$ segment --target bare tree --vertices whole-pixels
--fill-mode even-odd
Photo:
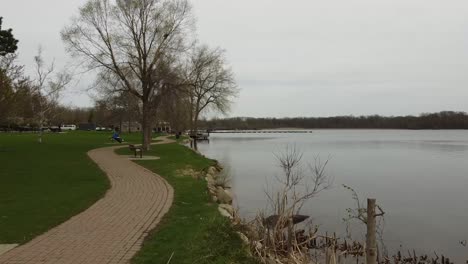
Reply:
[[[332,179],[327,175],[325,170],[329,162],[329,158],[323,162],[318,156],[314,158],[314,164],[308,164],[308,173],[305,173],[302,164],[303,154],[294,146],[288,145],[282,153],[275,155],[283,172],[282,176],[276,176],[276,180],[281,186],[279,190],[271,192],[266,192],[269,201],[269,205],[273,207],[273,211],[279,214],[284,214],[288,215],[299,214],[305,202],[316,196],[321,192],[331,187]]]
[[[187,92],[191,107],[190,110],[191,132],[195,134],[198,127],[198,121],[202,112],[208,110],[212,110],[219,111],[223,113],[227,112],[230,108],[231,100],[238,94],[238,90],[236,86],[234,76],[230,68],[226,64],[224,53],[221,49],[210,49],[206,44],[195,48],[185,69],[185,82],[187,84]]]
[[[271,216],[266,217],[265,213],[260,212],[251,224],[250,233],[248,234],[253,241],[254,252],[259,256],[263,263],[309,263],[310,258],[310,254],[307,254],[309,242],[316,237],[316,228],[310,228],[307,236],[301,235],[304,232],[296,232],[295,225],[306,220],[309,216],[301,215],[301,209],[305,203],[315,197],[321,192],[331,187],[332,180],[326,173],[326,167],[328,163],[328,159],[323,162],[316,156],[314,164],[309,164],[307,172],[302,166],[303,154],[294,146],[287,146],[285,150],[281,153],[276,155],[279,164],[284,173],[276,177],[276,180],[279,184],[277,188],[269,190],[265,192],[268,200],[268,213]],[[275,262],[271,260],[283,259],[282,262]]]
[[[61,91],[71,82],[71,75],[64,71],[59,72],[55,72],[54,62],[47,66],[44,61],[42,55],[42,49],[39,47],[38,54],[34,57],[35,65],[36,77],[32,86],[32,93],[36,98],[38,104],[33,104],[36,122],[39,127],[39,135],[38,142],[42,143],[43,126],[46,125],[46,117],[57,104]]]
[[[122,89],[139,98],[142,106],[143,147],[149,149],[151,140],[152,122],[151,115],[155,113],[153,107],[160,96],[161,91],[167,88],[170,84],[160,70],[162,66],[172,63],[177,54],[186,49],[186,40],[193,25],[190,13],[191,8],[187,0],[115,0],[89,0],[80,10],[80,16],[73,19],[71,25],[62,30],[62,37],[72,55],[81,57],[90,69],[99,69],[120,82],[116,89]]]

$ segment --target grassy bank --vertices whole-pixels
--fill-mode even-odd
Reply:
[[[87,208],[102,196],[109,187],[108,179],[88,157],[86,153],[90,150],[102,146],[108,146],[110,134],[105,132],[71,132],[62,134],[45,134],[43,144],[37,143],[37,134],[17,134],[0,133],[0,243],[23,243],[59,224]],[[123,136],[127,140],[138,142],[141,137],[137,134]]]
[[[139,164],[157,173],[165,178],[174,189],[175,193],[173,205],[162,221],[146,240],[141,251],[135,256],[133,263],[167,263],[171,259],[170,263],[217,263],[221,264],[230,263],[258,263],[249,257],[241,241],[227,220],[219,215],[216,204],[211,203],[206,188],[206,182],[184,174],[183,171],[188,169],[201,170],[213,164],[213,161],[199,156],[189,149],[181,145],[173,143],[173,144],[160,145],[154,146],[148,155],[160,156],[161,160],[151,161],[138,161]],[[130,154],[127,149],[119,149],[118,153],[124,155]]]

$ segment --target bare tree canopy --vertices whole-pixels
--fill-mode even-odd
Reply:
[[[231,101],[238,93],[238,91],[232,71],[226,64],[224,53],[221,49],[211,49],[205,45],[195,48],[186,67],[185,74],[186,83],[188,84],[188,92],[191,105],[191,113],[192,131],[197,129],[198,120],[202,112],[208,110],[218,111],[224,113],[228,111],[230,107]]]
[[[142,104],[143,145],[147,150],[151,141],[151,118],[152,106],[163,88],[167,86],[167,82],[159,69],[162,65],[166,65],[174,60],[180,52],[185,51],[193,25],[190,4],[185,0],[89,0],[80,10],[79,16],[73,19],[70,25],[62,31],[62,37],[70,53],[82,59],[87,65],[89,69],[98,69],[119,80],[120,84],[115,88],[127,91],[140,99]]]
[[[42,56],[42,49],[38,48],[38,53],[34,58],[35,63],[36,77],[32,86],[32,93],[37,97],[37,102],[36,109],[33,110],[40,130],[38,142],[42,144],[42,134],[43,126],[45,125],[47,116],[57,104],[60,94],[70,82],[72,79],[71,75],[65,71],[56,72],[53,61],[48,67],[45,63]]]

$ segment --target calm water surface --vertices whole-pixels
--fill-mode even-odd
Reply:
[[[353,187],[363,199],[369,197],[374,197],[386,212],[385,223],[385,240],[390,249],[407,248],[430,254],[435,250],[452,257],[461,263],[468,259],[468,248],[461,245],[459,241],[468,240],[468,131],[449,131],[445,130],[429,131],[387,130],[315,130],[310,134],[211,134],[209,142],[199,143],[199,150],[206,155],[220,161],[232,176],[232,186],[242,215],[247,218],[252,217],[260,209],[264,209],[266,205],[264,192],[267,182],[273,182],[276,175],[282,175],[274,153],[281,153],[287,145],[295,144],[304,154],[303,162],[313,163],[314,157],[318,155],[324,159],[331,157],[327,172],[334,180],[332,189],[322,193],[303,208],[303,213],[310,215],[322,231],[335,231],[343,236],[345,235],[343,220],[347,208],[354,206],[350,193],[342,187],[342,183]]]

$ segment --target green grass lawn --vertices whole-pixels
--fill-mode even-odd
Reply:
[[[109,186],[108,179],[88,157],[86,153],[92,149],[109,145],[110,132],[71,132],[62,134],[45,134],[43,144],[38,143],[36,134],[16,134],[0,133],[0,243],[24,243],[66,220],[87,208],[104,195]],[[134,258],[134,263],[167,263],[172,254],[172,263],[257,263],[248,256],[241,242],[227,220],[221,217],[217,210],[217,205],[210,203],[205,182],[186,176],[182,178],[178,170],[189,168],[200,170],[214,163],[198,155],[180,144],[155,145],[149,155],[161,156],[160,160],[138,162],[165,177],[175,190],[175,199],[172,207],[157,229],[153,231],[144,244],[143,250]],[[139,143],[141,137],[138,133],[122,136],[128,143]],[[128,148],[122,148],[119,153],[130,154]]]
[[[88,157],[86,151],[102,146],[108,146],[110,133],[106,132],[71,132],[62,134],[44,134],[44,143],[38,144],[36,134],[17,134],[0,133],[0,243],[23,243],[59,224],[87,208],[102,196],[109,187],[108,179]],[[127,141],[139,142],[140,134],[124,135],[123,138]]]
[[[249,257],[240,239],[230,225],[229,221],[219,215],[216,204],[211,203],[206,188],[205,181],[181,175],[180,170],[191,168],[195,170],[202,170],[213,164],[213,161],[202,157],[182,145],[174,143],[154,146],[148,155],[160,156],[161,160],[151,161],[138,161],[138,163],[162,176],[173,186],[175,193],[174,202],[168,213],[157,227],[146,240],[142,249],[133,260],[134,263],[167,263],[171,259],[170,263],[182,264],[187,263],[217,263],[221,264],[232,263],[257,263],[253,258]],[[118,153],[124,155],[131,154],[127,149],[119,149]]]

